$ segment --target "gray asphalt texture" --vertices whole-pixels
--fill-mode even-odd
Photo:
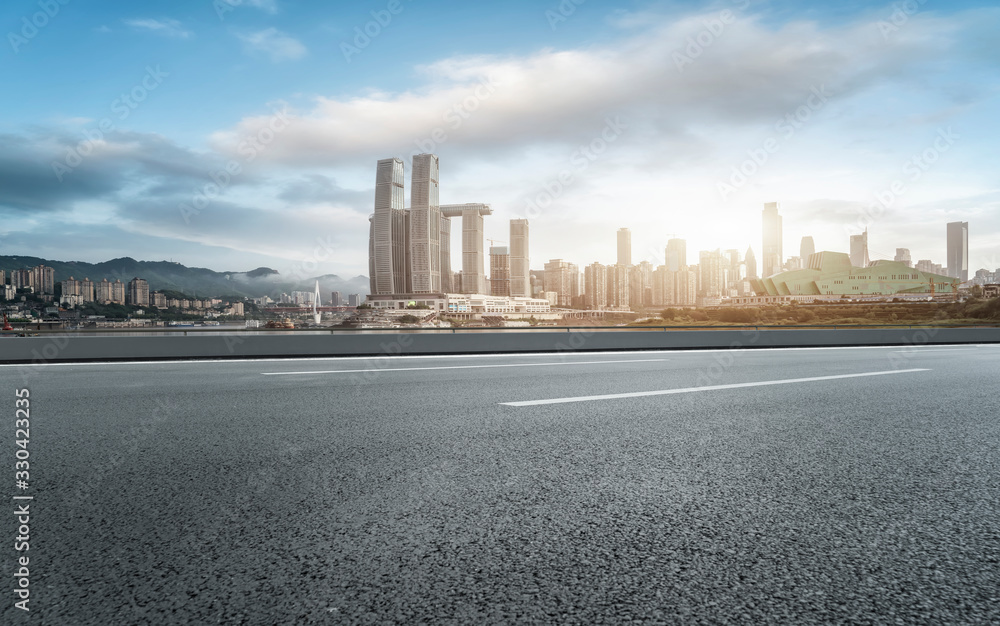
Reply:
[[[1000,346],[949,347],[633,353],[187,363],[57,365],[40,368],[0,367],[0,397],[10,414],[1,456],[13,482],[14,388],[31,389],[31,615],[13,608],[13,592],[3,592],[0,622],[48,624],[705,623],[1000,624]],[[505,402],[914,368],[931,370],[872,377],[540,406],[510,407]],[[518,364],[556,363],[526,367],[390,371],[385,368]],[[3,549],[4,589],[12,589],[15,551]],[[264,372],[375,369],[377,371],[276,376]],[[4,543],[11,546],[16,527],[8,515]]]

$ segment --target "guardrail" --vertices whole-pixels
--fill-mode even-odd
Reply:
[[[234,359],[308,357],[427,355],[502,353],[572,352],[857,346],[913,346],[939,344],[1000,343],[1000,326],[927,327],[899,325],[892,327],[864,328],[827,327],[819,328],[742,326],[721,327],[545,327],[546,332],[523,329],[444,329],[428,332],[418,329],[362,329],[346,332],[285,331],[247,332],[235,329],[231,332],[176,332],[102,336],[92,333],[71,334],[54,332],[43,335],[0,338],[0,363],[44,363],[92,361],[199,359]]]

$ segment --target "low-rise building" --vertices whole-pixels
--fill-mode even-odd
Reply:
[[[750,280],[756,296],[795,296],[818,295],[851,297],[902,294],[928,294],[951,293],[957,289],[958,279],[931,273],[908,267],[904,262],[881,260],[874,261],[866,267],[855,267],[846,253],[824,251],[810,255],[809,268],[788,272],[783,272],[766,278]]]

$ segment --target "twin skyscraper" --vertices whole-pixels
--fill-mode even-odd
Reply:
[[[411,208],[404,208],[404,161],[399,158],[382,159],[377,163],[374,211],[370,219],[369,266],[371,295],[408,295],[453,293],[488,294],[484,257],[484,216],[493,214],[490,205],[479,203],[441,205],[439,201],[439,157],[433,154],[420,154],[413,157],[411,185]],[[512,240],[516,223],[521,221],[517,245],[512,241],[511,260],[511,296],[528,296],[527,220],[511,220]],[[462,272],[454,275],[451,266],[451,221],[452,217],[460,217],[462,226]]]

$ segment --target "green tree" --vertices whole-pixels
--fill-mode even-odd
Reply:
[[[661,313],[661,318],[666,321],[673,320],[677,317],[679,313],[677,309],[673,308],[665,308]]]

